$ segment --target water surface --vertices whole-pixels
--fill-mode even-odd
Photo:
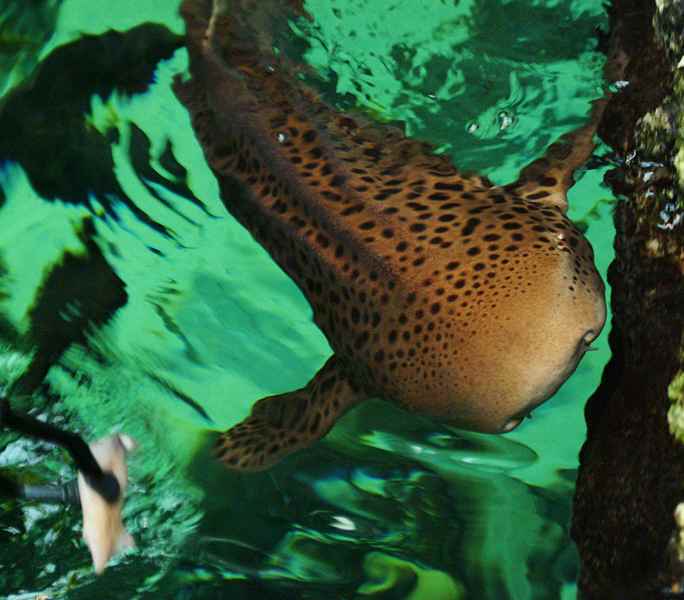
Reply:
[[[170,91],[171,78],[187,69],[187,56],[172,34],[183,33],[175,2],[124,0],[106,6],[84,0],[44,1],[36,4],[0,3],[0,230],[0,377],[28,394],[15,404],[83,433],[89,440],[122,429],[137,438],[142,448],[131,459],[132,486],[125,516],[140,549],[122,556],[99,579],[93,574],[76,510],[34,504],[0,503],[0,593],[13,600],[45,594],[51,598],[398,598],[414,600],[574,598],[578,561],[567,530],[578,452],[584,436],[583,403],[596,385],[608,353],[604,334],[570,380],[518,430],[505,436],[485,436],[450,429],[377,400],[350,412],[323,442],[267,473],[246,476],[227,472],[208,458],[203,448],[209,431],[226,429],[243,418],[258,398],[303,386],[331,352],[299,290],[226,212],[183,109]],[[607,21],[596,1],[397,0],[373,4],[359,0],[308,0],[314,20],[283,24],[282,50],[313,65],[322,76],[321,92],[341,108],[362,110],[380,119],[404,121],[409,134],[432,142],[463,170],[477,170],[504,184],[558,136],[584,123],[592,99],[601,95],[602,56],[596,52],[595,30]],[[603,275],[612,257],[611,198],[601,184],[602,168],[585,171],[570,195],[571,215],[586,228]],[[0,471],[27,480],[66,480],[74,476],[64,452],[4,433],[0,435]]]

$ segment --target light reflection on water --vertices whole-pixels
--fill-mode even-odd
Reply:
[[[173,39],[158,30],[139,36],[163,57],[147,89],[126,86],[146,75],[132,44],[128,56],[97,56],[122,76],[106,94],[86,76],[60,85],[65,71],[50,72],[51,96],[15,87],[22,101],[0,105],[5,141],[0,141],[2,205],[0,209],[0,376],[33,396],[17,402],[95,438],[116,429],[131,433],[142,445],[131,461],[132,482],[125,518],[141,549],[121,557],[99,580],[93,576],[75,510],[0,502],[0,590],[8,597],[97,598],[461,598],[463,588],[477,598],[570,598],[577,564],[567,532],[574,473],[584,430],[581,405],[597,382],[607,355],[605,336],[555,398],[535,411],[535,418],[508,436],[494,437],[457,432],[375,400],[349,413],[322,444],[290,458],[272,472],[248,476],[227,472],[205,455],[205,433],[237,423],[257,398],[302,386],[330,353],[327,344],[312,322],[309,305],[259,246],[226,214],[185,113],[170,91],[171,77],[186,70],[186,52],[173,49]],[[281,43],[294,56],[303,56],[328,78],[324,93],[342,106],[357,106],[379,118],[405,120],[410,133],[432,141],[464,168],[480,170],[502,183],[562,133],[581,123],[590,99],[600,94],[600,55],[593,52],[592,30],[605,20],[593,2],[397,2],[382,10],[356,0],[313,0],[307,3],[316,19],[295,24]],[[3,7],[0,16],[17,35],[0,37],[3,87],[17,86],[53,50],[114,26],[124,32],[149,19],[181,32],[175,9],[168,2],[120,3],[101,12],[82,0],[68,0],[20,14]],[[73,475],[62,451],[1,433],[0,471],[32,480],[69,480]],[[588,172],[571,193],[572,217],[583,220],[603,274],[611,258],[612,228],[600,171]]]

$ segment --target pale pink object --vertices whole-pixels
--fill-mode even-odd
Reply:
[[[90,449],[101,468],[112,473],[118,481],[121,493],[116,503],[108,503],[87,483],[83,475],[79,472],[78,477],[78,484],[83,517],[83,536],[90,550],[96,574],[102,574],[110,558],[123,549],[135,547],[134,539],[125,528],[122,521],[121,512],[128,481],[128,472],[126,460],[127,453],[135,449],[136,444],[132,438],[124,434],[116,434],[91,443]]]

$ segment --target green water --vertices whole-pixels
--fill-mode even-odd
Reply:
[[[267,473],[246,476],[225,471],[204,454],[207,431],[225,429],[243,418],[256,399],[302,386],[331,353],[302,296],[251,237],[227,215],[184,111],[169,89],[172,77],[188,67],[184,49],[163,51],[164,39],[157,29],[120,54],[116,39],[99,51],[79,46],[72,59],[41,77],[41,70],[60,49],[113,28],[123,33],[148,20],[182,34],[176,3],[165,0],[121,0],[111,3],[72,0],[0,4],[0,240],[0,375],[4,384],[20,380],[32,395],[15,403],[94,439],[118,429],[132,434],[141,446],[130,462],[132,483],[124,516],[139,548],[119,557],[101,577],[94,576],[76,510],[10,501],[0,502],[0,592],[3,598],[188,598],[311,599],[360,598],[424,600],[574,598],[578,562],[568,531],[577,455],[584,436],[583,403],[595,387],[607,358],[606,331],[569,381],[519,429],[503,437],[454,431],[377,400],[350,412],[322,442]],[[290,23],[283,50],[314,65],[322,75],[325,96],[342,107],[356,106],[380,119],[403,119],[410,134],[433,142],[462,169],[479,171],[504,184],[558,136],[584,123],[591,99],[600,96],[602,56],[595,51],[595,29],[607,20],[594,1],[308,0],[313,22]],[[570,194],[571,216],[585,225],[603,275],[612,258],[611,198],[601,183],[602,169],[586,171]],[[27,480],[67,480],[74,475],[64,452],[4,433],[0,435],[0,472]],[[147,47],[167,56],[154,69],[149,88],[123,91],[140,74]],[[94,74],[107,67],[116,69],[99,84]],[[101,91],[120,77],[112,94]]]

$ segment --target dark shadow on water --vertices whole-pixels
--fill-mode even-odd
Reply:
[[[88,334],[109,321],[118,309],[126,304],[128,296],[125,290],[125,284],[111,268],[93,237],[95,232],[92,222],[88,219],[83,222],[80,238],[86,250],[82,254],[64,253],[60,261],[47,274],[29,311],[30,326],[23,344],[26,350],[34,352],[34,357],[25,373],[15,383],[8,395],[31,395],[43,381],[47,372],[69,346],[76,343],[86,345]]]
[[[91,207],[92,198],[96,198],[108,215],[116,219],[115,204],[122,201],[140,220],[164,235],[171,235],[166,227],[152,219],[124,194],[115,174],[111,145],[118,140],[118,132],[114,127],[102,134],[87,122],[93,95],[105,102],[115,93],[126,96],[145,93],[152,82],[158,62],[168,58],[182,45],[182,38],[170,32],[166,27],[155,24],[143,24],[124,33],[111,31],[100,36],[86,36],[58,48],[42,61],[35,74],[0,103],[0,161],[18,162],[24,169],[32,186],[40,196],[49,201],[59,200]]]

